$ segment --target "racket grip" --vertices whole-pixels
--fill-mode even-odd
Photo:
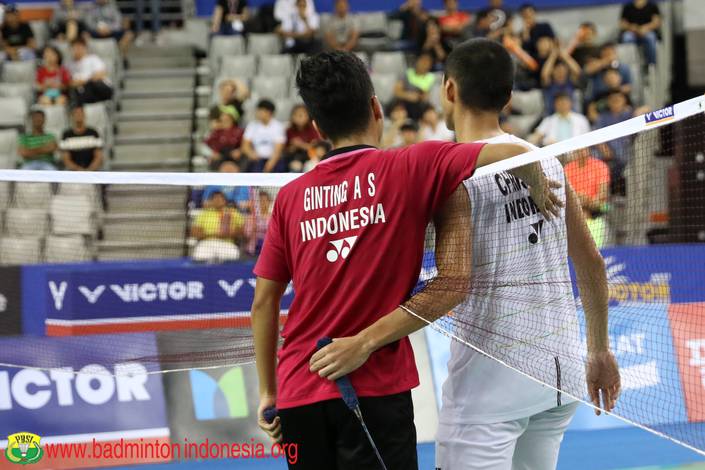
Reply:
[[[335,381],[342,398],[346,405],[351,410],[355,410],[359,405],[357,394],[348,376],[347,375],[340,378]],[[332,339],[328,337],[322,337],[317,342],[317,351],[331,343],[332,343]]]
[[[270,424],[272,423],[278,414],[278,411],[276,407],[270,406],[272,407],[268,407],[263,410],[263,416],[266,422]]]

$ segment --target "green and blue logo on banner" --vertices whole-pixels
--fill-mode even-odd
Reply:
[[[234,418],[246,418],[249,414],[246,389],[243,371],[241,367],[235,367],[230,369],[217,380],[208,373],[202,370],[193,370],[189,372],[195,416],[197,420],[208,420]]]

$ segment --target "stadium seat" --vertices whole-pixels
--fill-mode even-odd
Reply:
[[[96,231],[95,212],[94,200],[88,196],[82,195],[57,195],[51,201],[49,214],[52,222],[52,233],[59,235],[77,234],[88,235],[94,235]]]
[[[106,153],[112,148],[113,142],[113,129],[105,103],[84,104],[84,111],[87,125],[97,130],[103,140],[104,150]]]
[[[31,61],[20,61],[16,62],[4,61],[2,68],[2,81],[9,83],[28,83],[33,84],[35,80],[35,64]]]
[[[100,57],[107,63],[115,63],[119,60],[120,54],[117,42],[112,37],[107,39],[91,39],[88,45],[90,51]]]
[[[384,48],[388,41],[387,32],[387,16],[382,12],[375,12],[373,13],[362,13],[357,15],[358,22],[360,30],[360,36],[358,43],[360,48],[368,50],[378,50]]]
[[[0,130],[0,155],[11,155],[17,158],[18,152],[18,131],[14,129],[8,129],[4,130]]]
[[[377,96],[384,107],[393,99],[394,93],[394,88],[397,81],[398,80],[397,75],[393,74],[373,73],[371,76],[372,83],[374,87]]]
[[[280,121],[284,123],[288,123],[290,119],[291,111],[293,107],[298,101],[294,99],[289,98],[287,99],[282,99],[276,100],[275,104],[276,108],[275,113],[275,118]]]
[[[58,50],[61,54],[65,63],[70,57],[70,45],[65,41],[58,41],[54,40],[49,43]]]
[[[544,104],[544,97],[541,90],[533,90],[529,91],[516,91],[512,93],[511,104],[512,109],[519,112],[520,114],[525,115],[538,116],[543,112]]]
[[[11,236],[32,237],[43,237],[48,231],[47,211],[40,209],[34,209],[11,207],[6,211],[5,220],[5,225],[6,233]]]
[[[399,20],[389,20],[387,28],[387,35],[391,40],[396,41],[400,40],[402,35],[403,29],[403,21]]]
[[[617,44],[617,54],[620,62],[623,62],[629,65],[641,65],[641,58],[637,44],[629,43]]]
[[[18,265],[39,263],[42,259],[41,252],[41,238],[26,238],[4,237],[0,239],[0,264],[7,265]]]
[[[251,78],[255,76],[257,69],[256,56],[252,55],[242,55],[238,56],[226,56],[222,57],[219,66],[219,71],[218,76],[225,77]]]
[[[252,92],[258,94],[260,97],[274,100],[288,97],[289,93],[289,84],[288,84],[290,77],[276,76],[258,76],[253,80],[252,87]]]
[[[20,97],[24,99],[27,105],[31,105],[34,101],[35,94],[32,83],[0,83],[0,97]]]
[[[9,182],[4,181],[0,181],[0,211],[4,211],[8,208],[11,201],[11,186]]]
[[[38,20],[28,22],[35,38],[37,45],[39,49],[43,48],[47,43],[50,37],[49,23],[46,21]]]
[[[25,121],[27,114],[28,106],[22,97],[0,97],[0,118],[0,127],[12,127],[24,129],[25,125]]]
[[[92,206],[95,213],[101,213],[103,210],[102,198],[99,186],[90,184],[74,183],[60,183],[57,194],[61,196],[80,196],[85,198],[89,198],[92,203]]]
[[[241,55],[245,53],[244,39],[240,36],[215,36],[212,39],[209,51],[209,59],[211,70],[215,72],[217,70],[221,57],[229,55]]]
[[[54,135],[58,142],[66,129],[69,127],[69,120],[65,107],[59,106],[38,106],[45,114],[45,131]]]
[[[405,58],[403,52],[377,52],[372,57],[371,68],[374,73],[382,73],[395,74],[397,77],[404,73],[407,67]]]
[[[250,34],[248,37],[248,54],[258,55],[279,54],[281,51],[281,43],[279,37],[275,34],[268,33],[266,34]]]
[[[61,263],[87,261],[90,259],[90,253],[83,237],[79,235],[67,236],[48,235],[45,241],[45,261],[49,263]]]
[[[15,186],[13,206],[17,208],[28,209],[41,209],[47,211],[52,194],[51,183],[27,182],[16,182]]]
[[[260,56],[258,74],[262,76],[282,76],[289,77],[292,75],[293,67],[293,60],[291,56],[278,54],[276,55],[264,55]]]

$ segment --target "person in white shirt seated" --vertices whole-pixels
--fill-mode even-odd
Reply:
[[[586,133],[590,131],[590,125],[588,119],[583,115],[572,110],[572,97],[567,94],[558,93],[554,100],[555,113],[543,119],[534,133],[529,137],[529,141],[535,145],[539,146],[552,144],[561,141]]]
[[[95,54],[89,54],[86,42],[81,38],[76,38],[71,43],[71,60],[67,63],[67,67],[70,73],[71,79],[71,85],[70,96],[72,105],[95,103],[110,100],[113,94],[113,89],[108,78],[106,66],[103,60]]]
[[[296,0],[276,0],[274,4],[273,14],[276,21],[280,22],[284,21],[284,18],[289,17],[297,12]],[[307,15],[315,15],[316,13],[315,5],[313,0],[307,2],[306,9]]]
[[[269,99],[263,99],[258,102],[255,114],[255,119],[248,124],[245,130],[241,150],[251,163],[247,171],[254,172],[284,172],[286,166],[282,156],[286,139],[286,134],[284,125],[274,118],[275,106]]]
[[[319,16],[308,9],[309,0],[296,0],[295,9],[291,12],[283,17],[277,31],[284,42],[283,53],[312,54],[322,50],[322,42],[317,38],[317,34],[319,27]]]
[[[420,120],[420,137],[421,141],[434,140],[451,142],[455,140],[455,135],[453,131],[449,130],[445,123],[440,120],[438,112],[433,106],[429,106],[423,113]]]

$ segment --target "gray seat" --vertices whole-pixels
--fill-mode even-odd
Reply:
[[[230,56],[222,56],[219,66],[219,76],[230,77],[251,78],[256,75],[257,65],[256,56],[252,55],[244,55]]]
[[[250,34],[248,37],[248,54],[258,55],[279,54],[281,51],[281,43],[279,37],[275,34],[268,33],[264,34]]]
[[[106,105],[103,103],[84,104],[84,111],[87,125],[97,130],[103,142],[103,149],[106,154],[112,149],[114,140],[113,129]]]
[[[105,39],[91,39],[88,45],[90,51],[100,57],[106,62],[116,63],[120,55],[118,45],[115,39],[111,38]]]
[[[620,61],[625,63],[629,65],[641,65],[641,58],[637,44],[629,43],[617,44],[617,54]]]
[[[35,64],[31,61],[20,61],[16,62],[4,62],[2,69],[2,81],[9,83],[25,83],[33,84],[35,81]]]
[[[280,99],[275,102],[276,109],[275,112],[275,118],[281,122],[286,123],[290,121],[291,110],[293,109],[294,105],[298,103],[299,101],[295,99],[287,98],[289,99]]]
[[[389,73],[399,75],[403,73],[406,69],[406,61],[403,52],[377,52],[372,57],[371,67],[373,72],[378,73]]]
[[[28,237],[43,237],[48,231],[48,226],[47,213],[45,210],[33,208],[9,208],[6,212],[6,233],[11,236]]]
[[[11,127],[24,128],[28,107],[23,98],[19,97],[0,97],[0,118],[0,127]]]
[[[289,94],[289,77],[273,76],[258,76],[253,80],[252,87],[252,91],[262,98],[266,98],[274,100],[287,98]]]
[[[0,212],[4,211],[9,207],[11,200],[11,186],[10,182],[4,181],[0,181]],[[0,225],[0,231],[2,228]]]
[[[30,238],[3,237],[0,240],[0,263],[4,265],[15,265],[34,264],[42,261],[41,250],[41,239],[36,237]]]
[[[396,74],[391,74],[373,73],[371,76],[372,83],[374,87],[376,95],[382,104],[386,105],[393,99],[394,93],[394,88],[398,79]]]
[[[52,233],[60,235],[70,235],[74,234],[91,235],[95,234],[96,230],[95,209],[94,199],[87,195],[57,195],[53,197],[50,206],[50,216],[52,223]]]
[[[287,55],[275,54],[277,55],[264,55],[260,56],[258,74],[264,76],[283,76],[288,77],[292,75],[293,65],[293,60],[291,56]]]
[[[18,131],[14,129],[8,129],[4,130],[0,130],[0,155],[12,155],[16,157],[18,154]]]
[[[35,94],[32,83],[0,83],[0,96],[5,97],[20,97],[24,99],[28,106],[32,104],[34,101]]]
[[[50,37],[50,33],[49,26],[47,21],[35,20],[37,21],[30,21],[29,23],[35,38],[38,48],[43,48],[47,43]]]
[[[48,235],[45,241],[45,261],[49,263],[61,263],[87,261],[91,258],[84,238],[79,235],[66,236]]]
[[[229,55],[241,55],[245,53],[245,48],[244,39],[240,36],[216,36],[212,38],[209,50],[209,59],[211,70],[216,71],[221,57]]]
[[[16,182],[15,186],[13,207],[24,209],[40,209],[46,212],[48,209],[50,201],[52,197],[51,183],[35,182]]]
[[[368,50],[377,50],[384,47],[388,41],[387,33],[388,23],[386,16],[383,12],[377,12],[373,13],[364,13],[356,15],[357,17],[360,30],[360,37],[358,43],[359,47]]]
[[[69,119],[65,108],[61,106],[38,106],[45,114],[45,131],[54,135],[58,142],[66,129],[69,127]]]

